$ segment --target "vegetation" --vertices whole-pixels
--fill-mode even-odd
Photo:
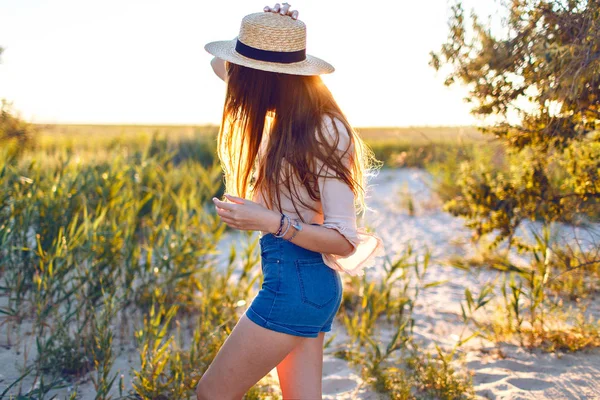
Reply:
[[[19,118],[13,110],[11,104],[4,100],[1,100],[0,105],[0,145],[6,146],[10,146],[11,150],[10,154],[15,155],[19,154],[33,145],[34,129],[32,125]]]
[[[189,159],[199,162],[206,167],[215,163],[217,126],[154,126],[132,125],[117,126],[73,125],[36,125],[36,149],[44,152],[50,156],[65,149],[70,152],[89,152],[93,150],[106,153],[119,146],[131,152],[140,150],[149,145],[153,138],[159,140],[166,147],[162,150],[174,152],[174,162]],[[484,137],[473,128],[465,127],[428,127],[424,128],[359,128],[359,132],[373,150],[377,158],[383,161],[386,167],[409,167],[424,168],[468,159],[478,152],[480,148],[490,146]]]
[[[361,368],[362,375],[366,382],[374,386],[379,392],[388,394],[392,399],[407,400],[430,398],[434,399],[468,399],[474,396],[471,377],[467,372],[458,370],[457,350],[464,344],[478,335],[474,333],[468,337],[461,336],[455,347],[445,350],[436,344],[434,352],[421,347],[413,332],[415,322],[413,313],[421,297],[427,290],[446,283],[442,281],[425,282],[424,278],[428,270],[430,257],[427,253],[421,260],[413,254],[412,250],[409,246],[406,251],[395,261],[387,259],[383,266],[385,273],[381,279],[376,281],[369,279],[365,276],[348,280],[340,313],[340,317],[350,338],[348,343],[336,352],[337,356],[348,360]],[[471,315],[486,304],[489,290],[481,295],[477,304],[472,303],[470,308],[464,314],[465,325],[470,320]],[[394,334],[389,342],[383,343],[376,339],[382,327],[388,328]]]
[[[204,149],[211,142],[201,137],[198,153],[188,149],[185,158],[176,154],[181,142],[160,132],[135,138],[126,134],[118,141],[98,134],[99,142],[75,138],[67,133],[51,137],[40,128],[34,147],[15,155],[9,145],[0,151],[0,267],[3,325],[7,346],[22,349],[22,373],[1,390],[1,396],[51,397],[62,388],[73,387],[72,398],[79,396],[78,382],[89,375],[98,399],[121,397],[185,399],[193,396],[195,384],[212,359],[258,287],[261,278],[256,240],[247,239],[245,248],[233,247],[227,265],[218,264],[214,254],[225,229],[212,212],[205,212],[210,198],[222,191],[220,170],[217,164],[205,166]],[[358,352],[367,344],[386,298],[401,309],[410,299],[407,292],[400,295],[373,290],[375,286],[365,280],[352,283],[370,289],[364,298],[350,290],[345,298],[345,310],[339,318],[346,320],[369,319],[368,330],[354,329],[352,334],[363,338],[348,349]],[[116,370],[116,357],[132,348],[136,365],[131,371]],[[246,395],[248,399],[275,395],[266,378]],[[397,337],[404,342],[412,337],[407,331],[408,313],[401,319],[387,311],[388,319],[406,332]],[[378,305],[373,313],[357,313],[360,301]],[[395,262],[391,275],[408,270],[407,260]],[[373,352],[369,362],[383,364],[387,356],[378,359]],[[438,361],[421,359],[416,365],[434,365]],[[382,374],[391,372],[386,365]],[[24,334],[29,328],[34,336]],[[194,135],[197,128],[189,128]]]
[[[600,217],[600,5],[597,1],[577,0],[554,2],[534,0],[517,0],[506,4],[507,18],[502,30],[495,30],[484,24],[473,13],[468,23],[460,1],[453,7],[448,40],[438,53],[432,53],[431,65],[439,71],[443,65],[451,68],[445,84],[461,83],[471,88],[467,100],[473,104],[472,113],[484,119],[493,117],[496,123],[483,129],[483,133],[494,138],[504,150],[502,157],[479,156],[460,162],[454,172],[445,170],[446,181],[454,181],[456,185],[441,185],[448,212],[464,218],[477,239],[492,236],[488,250],[498,249],[501,244],[508,244],[499,256],[487,257],[487,265],[507,272],[501,288],[504,301],[499,312],[510,317],[502,324],[494,324],[495,333],[504,339],[515,333],[522,345],[573,350],[599,345],[598,322],[585,317],[585,305],[579,301],[598,291],[600,257],[598,232],[590,230],[587,246],[580,239],[572,243],[552,239],[551,231],[555,223],[566,223],[583,227]],[[530,257],[532,263],[527,267],[512,265],[508,260],[509,249],[514,248]],[[528,240],[517,231],[529,220],[539,222],[541,229],[532,230],[534,240]],[[576,301],[578,311],[573,314],[561,313],[569,301]],[[455,259],[455,265],[465,268],[465,262]]]
[[[498,171],[482,164],[462,163],[458,182],[462,195],[449,202],[446,208],[454,214],[464,216],[479,236],[498,231],[497,241],[519,242],[515,232],[523,220],[529,219],[547,222],[576,222],[580,216],[598,216],[600,195],[600,65],[600,6],[597,2],[584,0],[560,2],[532,1],[521,0],[509,3],[506,32],[494,33],[472,15],[472,30],[467,29],[461,2],[454,6],[449,39],[439,53],[433,54],[432,63],[437,70],[445,64],[453,68],[447,79],[446,84],[461,82],[471,89],[467,100],[474,104],[473,113],[481,117],[494,116],[499,122],[483,130],[501,142],[507,153],[506,168]],[[518,122],[513,122],[512,114],[518,115]]]
[[[5,333],[10,346],[24,346],[22,376],[9,384],[4,395],[19,393],[42,398],[67,385],[77,389],[81,377],[90,375],[98,398],[139,396],[143,398],[191,398],[194,384],[212,359],[260,282],[256,243],[249,239],[241,254],[231,253],[227,265],[218,265],[213,255],[224,229],[211,213],[202,213],[208,199],[222,191],[220,171],[211,155],[214,127],[110,127],[38,126],[32,147],[12,157],[8,146],[2,149],[0,184],[0,269]],[[423,283],[428,266],[428,256],[417,263],[410,249],[396,261],[386,260],[382,279],[347,278],[343,305],[338,316],[350,339],[334,353],[358,365],[366,383],[396,399],[433,398],[470,398],[473,390],[470,375],[460,367],[460,346],[479,334],[505,341],[514,334],[526,346],[573,350],[597,345],[597,325],[583,319],[568,329],[528,329],[548,324],[561,309],[559,302],[552,309],[531,307],[530,298],[542,288],[579,297],[593,290],[593,281],[578,279],[539,281],[544,271],[516,270],[503,258],[494,258],[496,267],[514,271],[503,283],[505,295],[494,299],[508,320],[493,318],[483,321],[474,317],[475,312],[489,305],[492,290],[486,286],[477,296],[465,292],[463,325],[475,327],[452,348],[424,349],[413,334],[413,308],[428,289],[445,282]],[[448,163],[460,164],[446,145],[454,140],[430,128],[424,131],[435,144],[437,154],[448,156]],[[131,371],[117,371],[115,357],[132,347],[137,364]],[[247,399],[276,396],[267,377],[247,394]],[[392,143],[393,129],[364,131],[370,143]],[[482,146],[466,159],[484,158],[495,154],[492,146]],[[383,327],[397,332],[392,340],[385,344],[376,339]],[[537,251],[542,257],[532,268],[557,265],[557,258],[545,263],[543,241]],[[39,339],[36,344],[21,341],[29,323]],[[425,144],[412,135],[408,150],[417,152]],[[480,138],[469,137],[462,144],[486,143]],[[428,168],[442,168],[434,156]],[[398,130],[402,142],[409,130]]]
[[[107,398],[111,388],[119,382],[113,367],[117,342],[123,346],[134,339],[139,345],[140,368],[137,372],[135,388],[140,393],[154,393],[151,398],[182,398],[177,393],[193,390],[195,382],[236,321],[241,299],[245,299],[257,274],[248,274],[257,259],[247,258],[235,285],[229,285],[236,253],[232,253],[229,267],[217,268],[213,255],[224,228],[211,213],[202,212],[204,205],[220,189],[220,170],[216,167],[206,168],[194,163],[174,164],[169,154],[149,154],[162,144],[154,141],[146,150],[124,156],[123,149],[114,149],[111,161],[89,159],[83,163],[79,155],[60,154],[48,161],[39,153],[28,153],[19,159],[8,157],[8,149],[3,147],[0,166],[0,265],[3,324],[7,345],[23,349],[23,375],[3,390],[1,397],[14,393],[40,398],[62,386],[76,384],[78,378],[91,371],[98,398]],[[176,331],[174,326],[194,332],[184,345],[179,336],[169,339]]]

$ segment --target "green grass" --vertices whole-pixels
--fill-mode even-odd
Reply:
[[[175,151],[175,162],[190,159],[198,161],[207,166],[215,162],[218,127],[213,125],[197,126],[157,126],[135,125],[35,125],[36,139],[36,147],[50,156],[65,150],[77,153],[93,153],[97,159],[108,158],[111,151],[118,147],[132,151],[137,151],[149,145],[154,138],[164,140],[165,150]],[[421,127],[419,128],[357,128],[358,132],[373,150],[377,158],[382,161],[386,167],[425,167],[434,163],[445,163],[455,158],[464,159],[488,140],[472,127]]]
[[[183,398],[177,394],[192,390],[198,373],[202,372],[236,320],[237,302],[247,297],[250,285],[247,278],[240,279],[237,286],[229,288],[226,274],[216,270],[212,255],[224,229],[212,212],[203,211],[210,200],[221,188],[221,169],[187,161],[175,165],[170,155],[153,149],[160,148],[161,141],[154,141],[145,150],[124,155],[118,148],[108,153],[110,158],[82,162],[78,155],[62,152],[46,159],[40,150],[25,154],[21,159],[10,159],[4,150],[0,160],[0,294],[7,300],[0,311],[3,315],[9,346],[18,346],[23,323],[32,324],[38,356],[29,360],[25,351],[23,378],[33,379],[33,383],[45,380],[39,391],[46,392],[74,381],[91,370],[97,392],[102,399],[115,383],[113,344],[115,332],[120,332],[119,341],[127,341],[127,332],[146,332],[139,337],[140,354],[142,365],[148,360],[154,363],[160,359],[164,338],[143,323],[156,317],[155,302],[169,310],[177,309],[177,317],[197,325],[196,334],[183,351],[167,345],[170,365],[164,384],[158,375],[149,381],[155,386],[147,386],[145,367],[139,372],[137,388],[172,398]],[[24,393],[25,389],[18,380],[9,393]],[[252,258],[245,266],[248,271],[257,261]]]

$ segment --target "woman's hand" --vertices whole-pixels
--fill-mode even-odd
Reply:
[[[238,197],[225,194],[225,197],[232,202],[225,202],[213,197],[213,201],[216,207],[217,213],[226,224],[233,228],[241,230],[257,230],[274,233],[278,230],[280,221],[280,215],[277,211],[270,210],[256,202]]]
[[[296,20],[298,19],[299,11],[295,10],[294,11],[290,10],[291,5],[287,3],[283,3],[283,5],[276,3],[274,7],[265,6],[264,11],[266,12],[270,12],[279,13],[282,15],[287,15],[291,16],[291,18]]]

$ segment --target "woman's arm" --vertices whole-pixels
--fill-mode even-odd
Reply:
[[[354,246],[340,233],[336,230],[325,227],[300,222],[302,230],[296,234],[292,242],[299,246],[316,252],[334,254],[342,256],[349,256],[354,250]],[[283,239],[289,239],[293,234],[295,229],[291,227]],[[279,226],[280,214],[276,213],[277,225],[275,229],[269,232],[275,233]],[[284,220],[284,230],[288,223]]]
[[[225,223],[233,228],[241,230],[259,230],[265,232],[276,233],[279,227],[281,214],[276,211],[268,209],[262,205],[252,201],[238,197],[225,194],[229,202],[222,201],[217,198],[213,198],[218,214]],[[343,235],[336,230],[315,225],[301,223],[302,231],[297,234],[293,240],[295,244],[306,249],[322,253],[329,253],[344,256],[351,254],[354,247]],[[295,230],[291,226],[284,238],[289,239]],[[287,219],[284,223],[284,231],[287,226]]]

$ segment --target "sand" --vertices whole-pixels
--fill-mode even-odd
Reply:
[[[429,290],[423,294],[415,311],[415,338],[427,348],[437,343],[446,349],[454,345],[463,326],[460,317],[460,303],[464,297],[464,289],[468,287],[475,291],[484,283],[496,277],[497,273],[491,271],[465,272],[448,266],[443,262],[453,255],[468,255],[474,251],[469,242],[470,231],[464,227],[462,220],[442,211],[440,202],[432,195],[430,177],[424,171],[408,169],[382,171],[372,182],[369,205],[372,209],[361,223],[370,225],[383,239],[389,256],[393,259],[404,251],[410,243],[418,255],[429,249],[433,258],[425,280],[449,280],[446,284]],[[570,354],[531,352],[510,344],[498,345],[477,338],[465,347],[463,368],[472,371],[477,399],[600,399],[600,350],[584,351]],[[384,399],[388,397],[376,393],[363,382],[357,370],[344,361],[334,357],[331,348],[325,350],[323,378],[324,399]],[[19,376],[18,366],[22,365],[23,355],[21,347],[6,348],[6,331],[3,325],[0,329],[0,391]],[[140,366],[138,357],[132,344],[119,351],[114,370],[121,370],[128,388],[131,381],[130,369]],[[566,227],[556,235],[569,237],[576,236],[593,246],[593,235]],[[93,399],[95,394],[90,380],[78,386],[81,399]],[[343,327],[336,320],[331,334],[336,335],[332,348],[344,342],[345,333]],[[239,237],[235,232],[218,245],[225,260],[230,243],[238,241]],[[409,215],[406,203],[407,193],[412,196],[415,209],[414,215]],[[391,335],[391,331],[382,326],[377,340],[387,341]],[[24,341],[30,348],[29,360],[35,356],[31,337]],[[593,313],[600,319],[600,301],[592,306]],[[514,263],[527,263],[523,257],[510,255]],[[62,399],[73,387],[54,392]],[[374,277],[381,274],[381,269],[373,268],[368,273]],[[273,370],[269,377],[276,383],[276,374]],[[530,224],[527,229],[536,229],[535,224]]]

